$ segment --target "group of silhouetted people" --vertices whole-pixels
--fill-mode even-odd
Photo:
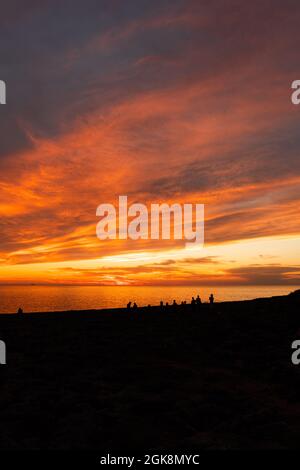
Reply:
[[[192,306],[197,305],[203,304],[202,303],[201,299],[199,295],[197,295],[196,299],[193,297],[192,296],[191,305],[194,305]]]
[[[172,307],[174,308],[179,306],[183,306],[187,305],[187,301],[181,301],[180,305],[174,299],[171,305],[167,302],[164,305],[164,301],[160,301],[160,308],[167,308]],[[199,307],[202,303],[199,293],[196,298],[192,297],[190,305],[193,307]],[[133,306],[131,300],[127,305],[127,310],[137,310],[138,307],[135,301],[133,304]],[[209,303],[211,306],[214,302],[214,295],[211,293],[209,297]],[[149,304],[148,307],[152,307]]]
[[[130,302],[128,302],[127,306],[127,310],[133,309],[131,310],[136,310],[138,307],[135,301],[133,304],[133,306],[131,300]],[[132,305],[132,307],[130,306]]]
[[[172,307],[174,308],[179,306],[186,306],[188,302],[184,301],[180,301],[182,302],[179,304],[174,299],[173,302],[170,306],[168,302],[167,301],[164,305],[164,301],[160,301],[160,308],[167,308]],[[199,307],[202,303],[199,293],[196,298],[192,297],[191,302],[191,306],[194,307]],[[137,311],[138,307],[136,302],[132,303],[130,300],[127,305],[127,310]],[[214,302],[214,295],[211,293],[209,300],[211,306]],[[23,310],[20,306],[17,312],[18,316],[23,314]],[[152,305],[148,305],[149,308]]]

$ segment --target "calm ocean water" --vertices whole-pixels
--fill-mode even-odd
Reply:
[[[199,293],[202,301],[207,301],[210,293],[214,293],[216,301],[244,300],[260,297],[269,297],[275,295],[284,295],[300,287],[298,286],[271,286],[199,287],[195,286],[187,287],[178,286],[174,287],[140,287],[118,286],[114,287],[106,286],[0,286],[0,313],[15,313],[20,305],[25,312],[38,312],[72,310],[125,307],[129,300],[137,302],[138,306],[149,305],[158,305],[161,300],[171,302],[175,299],[179,302],[183,300],[190,301],[191,297]]]

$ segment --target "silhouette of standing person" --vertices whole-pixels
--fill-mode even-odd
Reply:
[[[212,293],[211,294],[209,298],[209,301],[211,305],[214,303],[214,297]]]
[[[200,296],[198,295],[197,294],[196,303],[198,305],[200,305],[202,303],[201,300]]]

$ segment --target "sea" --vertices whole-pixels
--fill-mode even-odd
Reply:
[[[138,306],[158,305],[160,301],[172,303],[174,299],[179,303],[184,300],[188,302],[199,294],[203,302],[207,302],[209,295],[213,293],[216,301],[228,301],[245,300],[257,298],[285,295],[299,288],[299,285],[279,286],[181,286],[95,286],[72,286],[58,285],[45,286],[37,285],[11,285],[7,286],[3,285],[0,288],[0,313],[15,313],[20,306],[25,313],[34,312],[99,309],[126,307],[129,301],[136,302]]]

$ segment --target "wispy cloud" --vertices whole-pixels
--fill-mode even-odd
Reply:
[[[8,84],[8,105],[0,109],[1,142],[0,155],[0,220],[1,242],[0,255],[4,280],[7,266],[28,265],[27,278],[32,277],[31,264],[98,259],[107,255],[183,248],[179,242],[116,242],[102,243],[95,237],[96,207],[102,202],[116,203],[118,194],[128,194],[131,201],[204,202],[206,206],[206,243],[213,244],[270,236],[299,235],[299,186],[300,182],[298,112],[290,103],[290,83],[298,74],[297,42],[299,35],[300,10],[295,1],[255,1],[250,4],[234,1],[165,1],[101,2],[89,0],[83,4],[76,0],[72,4],[57,2],[13,2],[2,8],[0,38],[1,76]],[[189,272],[188,265],[218,265],[218,258],[201,259],[196,256],[183,264],[150,262],[148,267],[139,265],[118,273],[123,281],[140,272],[144,282],[167,282],[166,271],[176,269],[177,282],[196,281],[195,273]],[[244,273],[246,283],[265,276],[277,283],[297,278],[295,272],[290,277],[278,268],[269,275],[260,270]],[[232,282],[243,282],[243,273],[228,268],[224,277]],[[81,272],[78,276],[94,276],[95,270]],[[61,280],[67,271],[60,271]]]

